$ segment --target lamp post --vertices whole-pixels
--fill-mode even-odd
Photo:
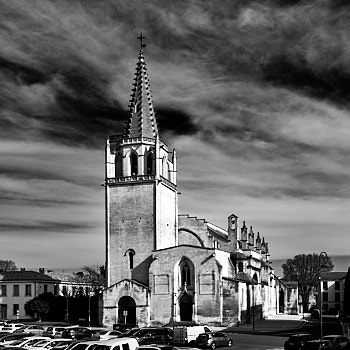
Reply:
[[[322,318],[323,300],[322,281],[321,276],[319,276],[320,286],[320,338],[322,342],[323,336],[323,323]],[[328,261],[328,257],[327,253],[323,251],[323,252],[320,253],[318,258],[319,272],[320,273],[325,266],[326,262]]]

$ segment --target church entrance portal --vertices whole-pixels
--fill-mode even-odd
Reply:
[[[133,298],[129,296],[125,296],[121,297],[118,303],[118,323],[126,323],[135,325],[136,323],[136,304]]]
[[[193,306],[192,297],[189,295],[185,293],[181,298],[180,301],[180,320],[183,321],[192,321],[192,314]]]

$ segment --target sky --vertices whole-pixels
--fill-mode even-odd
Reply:
[[[137,39],[141,32],[146,36],[144,52],[161,139],[178,154],[179,212],[204,219],[226,229],[228,216],[234,213],[269,243],[270,260],[291,258],[297,254],[327,252],[331,258],[343,257],[345,264],[350,265],[349,245],[350,167],[350,2],[343,0],[298,1],[294,0],[177,0],[142,1],[74,0],[0,0],[0,259],[13,259],[18,267],[63,268],[105,264],[104,204],[104,147],[108,135],[123,132],[140,45]]]

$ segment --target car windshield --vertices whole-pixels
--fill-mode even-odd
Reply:
[[[47,344],[51,342],[47,340],[41,340],[39,341],[34,345],[39,347],[47,345]]]
[[[125,336],[133,335],[140,331],[138,328],[135,328],[131,329],[124,333],[122,334]]]
[[[21,345],[24,341],[23,339],[21,339],[14,341],[12,344],[12,345],[17,346],[17,345]]]

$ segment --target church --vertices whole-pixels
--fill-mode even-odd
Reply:
[[[177,153],[169,149],[159,133],[145,60],[141,44],[128,113],[127,124],[122,134],[108,136],[105,151],[105,204],[106,226],[106,274],[107,286],[103,293],[102,323],[107,326],[117,323],[127,323],[141,326],[162,325],[180,321],[189,321],[211,325],[232,325],[275,314],[279,309],[280,286],[270,262],[268,243],[256,233],[234,214],[228,216],[226,230],[203,219],[178,213],[177,168]]]

